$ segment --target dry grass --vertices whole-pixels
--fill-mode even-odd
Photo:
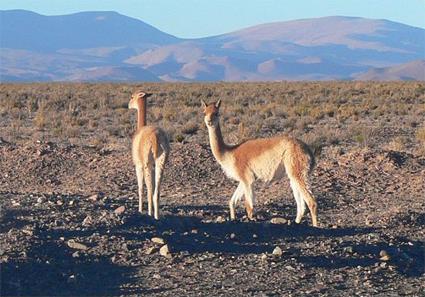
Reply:
[[[148,122],[162,126],[169,134],[172,141],[190,141],[207,142],[207,137],[202,118],[200,100],[213,101],[222,98],[223,104],[222,118],[224,134],[228,142],[237,142],[247,138],[284,133],[290,133],[302,138],[308,142],[322,145],[346,145],[371,147],[380,145],[423,153],[425,142],[425,129],[421,127],[425,113],[425,83],[419,82],[320,82],[297,83],[280,82],[276,83],[221,83],[199,84],[168,83],[124,84],[85,84],[73,83],[0,84],[0,133],[3,138],[12,142],[27,142],[39,139],[85,145],[116,145],[127,146],[135,125],[135,114],[126,107],[131,93],[139,89],[155,93],[149,103]]]

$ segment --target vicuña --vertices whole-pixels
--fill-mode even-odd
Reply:
[[[143,183],[145,182],[147,188],[148,208],[148,215],[152,216],[152,199],[153,197],[154,218],[159,219],[159,208],[160,189],[164,168],[167,161],[170,150],[169,140],[166,133],[158,127],[150,126],[146,126],[146,101],[152,94],[141,92],[133,94],[129,103],[128,108],[137,110],[137,128],[132,140],[132,157],[136,170],[138,186],[139,204],[139,212],[142,212],[143,208],[142,195],[143,197]]]
[[[220,127],[219,118],[219,111],[221,100],[216,101],[218,102],[207,104],[202,100],[204,110],[204,120],[208,129],[210,145],[214,156],[223,169],[227,176],[239,182],[240,183],[229,201],[230,217],[233,221],[235,218],[235,207],[238,201],[245,195],[245,205],[248,217],[252,220],[255,200],[253,189],[253,184],[256,179],[267,181],[283,177],[285,170],[289,178],[291,187],[297,204],[297,209],[296,222],[300,223],[305,211],[305,202],[310,210],[313,226],[317,226],[317,205],[316,200],[309,187],[308,178],[315,164],[314,155],[308,146],[300,140],[286,136],[277,136],[272,138],[254,139],[243,142],[237,145],[228,145],[224,142]]]

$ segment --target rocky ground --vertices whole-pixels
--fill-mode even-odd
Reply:
[[[300,225],[293,224],[296,208],[287,180],[264,184],[256,183],[257,203],[255,221],[247,221],[240,206],[237,222],[228,222],[227,201],[237,185],[226,178],[214,160],[206,143],[174,143],[163,186],[161,205],[161,219],[157,221],[137,212],[136,179],[127,148],[108,149],[39,142],[28,146],[1,141],[0,146],[0,187],[1,223],[0,228],[1,296],[97,296],[112,295],[135,296],[143,295],[166,296],[370,296],[424,296],[425,288],[425,201],[423,188],[425,184],[425,158],[406,153],[379,149],[328,147],[323,151],[312,178],[313,190],[318,199],[320,228],[312,228],[308,213]]]

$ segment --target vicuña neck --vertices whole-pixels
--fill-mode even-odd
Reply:
[[[217,160],[221,160],[224,158],[224,154],[227,150],[228,148],[226,144],[224,142],[219,123],[216,127],[208,127],[209,137],[211,149],[213,153],[213,154]]]
[[[143,99],[139,101],[137,112],[138,110],[137,125],[137,129],[139,129],[142,127],[146,126],[146,101],[147,100]]]

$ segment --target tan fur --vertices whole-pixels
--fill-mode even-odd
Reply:
[[[286,170],[294,196],[297,203],[297,213],[296,222],[300,223],[305,211],[305,203],[307,203],[312,217],[312,222],[313,226],[317,226],[317,203],[309,187],[308,180],[308,176],[314,166],[314,156],[310,149],[306,144],[299,140],[288,136],[280,136],[268,138],[249,140],[240,144],[232,146],[225,144],[222,136],[219,121],[219,113],[220,101],[208,105],[204,103],[204,120],[208,128],[210,143],[213,154],[216,159],[222,167],[226,175],[240,183],[229,202],[230,213],[231,219],[235,219],[235,207],[237,202],[245,194],[245,204],[248,217],[252,219],[255,200],[255,197],[252,186],[253,182],[258,179],[268,182],[283,177]]]
[[[138,115],[138,127],[132,139],[132,157],[136,170],[138,183],[139,205],[139,212],[142,212],[143,183],[145,183],[147,188],[148,206],[148,214],[152,216],[152,203],[153,201],[154,215],[155,219],[159,219],[159,206],[160,188],[163,172],[170,150],[168,138],[165,132],[159,128],[152,126],[145,126],[146,122],[146,99],[151,95],[142,92],[138,92],[133,95],[129,103],[129,108],[137,109]]]

